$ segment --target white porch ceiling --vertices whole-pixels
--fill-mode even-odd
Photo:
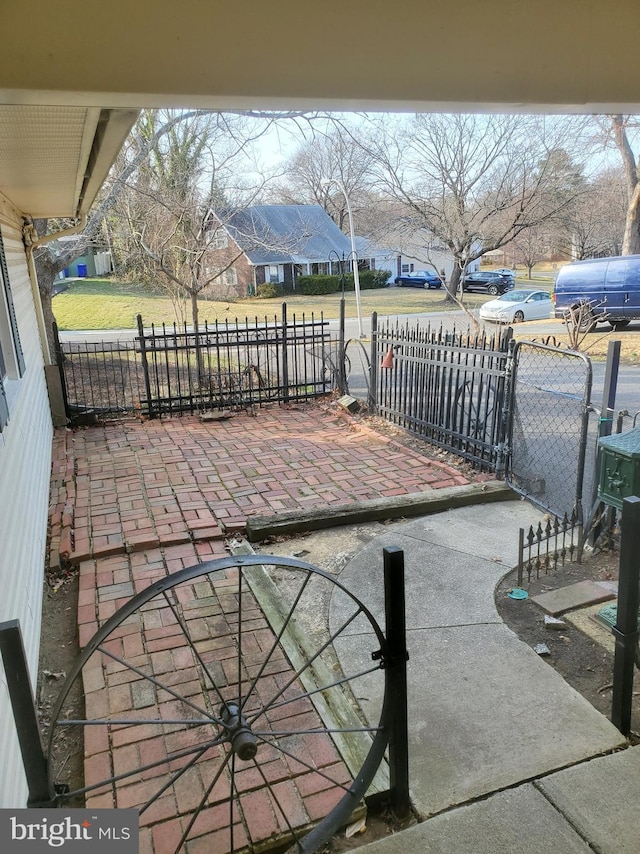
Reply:
[[[77,216],[88,210],[137,114],[132,110],[115,111],[76,106],[0,105],[0,191],[18,211],[34,217]]]

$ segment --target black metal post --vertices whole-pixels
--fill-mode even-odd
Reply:
[[[640,497],[633,496],[623,500],[618,592],[617,621],[613,631],[615,643],[612,708],[611,721],[625,735],[630,734],[633,693],[634,662],[638,639],[638,619],[639,597],[640,563],[638,556],[640,552]]]
[[[378,361],[377,350],[378,322],[377,312],[373,311],[371,318],[371,355],[369,371],[369,384],[368,407],[371,414],[376,414],[377,403]]]
[[[389,749],[390,784],[391,806],[397,816],[401,817],[410,811],[408,750],[407,662],[409,657],[406,644],[405,584],[404,561],[404,552],[397,546],[383,549],[386,633],[389,651],[388,673],[390,693],[393,700],[393,710]]]
[[[25,652],[18,619],[0,623],[0,649],[5,675],[29,791],[28,807],[51,805],[53,800],[49,786],[47,764],[41,743],[37,715],[29,678]]]
[[[611,435],[613,422],[620,355],[621,341],[609,341],[605,373],[601,413],[597,433],[597,439]],[[591,511],[585,525],[589,531],[589,540],[592,544],[597,541],[602,531],[602,512],[596,524],[594,524],[601,503],[598,497],[598,489],[601,465],[601,450],[596,442],[596,458],[593,477],[591,501]]]
[[[288,355],[288,337],[287,314],[287,306],[284,302],[282,305],[282,372],[283,398],[284,402],[288,402],[289,398],[289,378]]]
[[[339,340],[339,357],[338,374],[338,388],[341,395],[347,394],[346,361],[345,336],[345,298],[343,293],[340,302]]]
[[[70,416],[67,391],[66,380],[64,369],[64,356],[59,338],[59,332],[57,324],[54,320],[51,328],[53,328],[54,350],[60,378],[62,395],[66,418],[70,421]]]
[[[138,338],[140,345],[141,360],[144,374],[145,389],[147,396],[148,418],[154,419],[148,363],[146,349],[146,343],[144,333],[144,329],[141,315],[137,314]]]
[[[513,331],[509,326],[500,339],[500,349],[506,353],[504,377],[498,377],[497,400],[501,401],[500,418],[497,437],[496,462],[495,474],[497,479],[505,479],[509,462],[511,438],[510,434],[511,418],[513,407],[513,396],[515,392],[515,372],[516,368],[515,353],[516,343],[513,339]]]

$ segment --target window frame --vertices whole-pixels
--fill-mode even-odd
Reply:
[[[8,266],[1,225],[0,227],[0,379],[0,434],[8,422],[9,418],[9,408],[5,386],[6,381],[20,379],[25,371],[25,364],[11,288]]]

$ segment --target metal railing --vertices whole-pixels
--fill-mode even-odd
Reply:
[[[129,341],[90,343],[60,343],[56,330],[56,348],[68,418],[73,422],[86,418],[106,418],[135,413],[152,418],[165,414],[260,406],[273,402],[291,402],[305,400],[326,394],[339,384],[339,341],[331,338],[327,322],[322,318],[288,316],[285,303],[280,317],[205,323],[197,332],[176,324],[146,327],[139,315],[137,336]]]
[[[564,514],[561,518],[556,516],[548,518],[544,526],[541,521],[534,529],[532,525],[526,533],[524,528],[519,529],[519,552],[517,570],[517,585],[521,587],[526,576],[527,583],[531,582],[532,578],[538,579],[541,574],[548,574],[568,562],[581,562],[584,544],[582,520],[577,509],[570,514]]]
[[[438,328],[422,327],[418,324],[385,324],[379,327],[375,313],[372,322],[370,408],[377,414],[438,446],[466,459],[481,469],[495,471],[500,467],[504,450],[505,412],[505,398],[507,391],[507,366],[511,328],[490,335]]]

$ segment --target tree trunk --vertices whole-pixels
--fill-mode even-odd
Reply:
[[[461,267],[456,263],[454,263],[451,276],[447,278],[445,285],[447,292],[445,299],[446,301],[451,302],[455,301],[460,287],[461,277]]]
[[[625,116],[615,114],[611,119],[615,142],[622,159],[627,189],[628,204],[622,250],[622,255],[640,254],[640,183],[638,179],[638,169],[628,137],[626,130]]]
[[[52,290],[56,275],[63,269],[48,251],[41,251],[35,255],[34,260],[38,284],[39,293],[42,306],[47,337],[51,356],[55,361],[55,351],[53,337],[53,327],[54,317],[52,307]]]
[[[190,290],[191,304],[191,311],[193,328],[196,359],[196,364],[198,383],[199,388],[202,389],[204,385],[205,372],[204,367],[204,360],[201,348],[199,334],[199,318],[198,295],[196,290]]]
[[[191,298],[191,311],[192,321],[194,333],[198,333],[199,323],[199,310],[197,292],[192,290],[190,294]]]
[[[629,201],[626,218],[622,249],[622,255],[631,255],[640,254],[640,183],[636,183],[635,187]]]

